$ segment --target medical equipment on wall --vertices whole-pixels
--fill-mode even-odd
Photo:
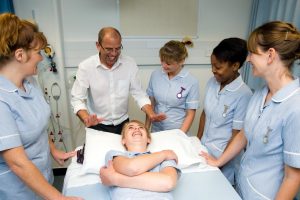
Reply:
[[[193,48],[194,44],[191,37],[187,36],[185,36],[182,40],[182,41],[187,47],[192,48]]]
[[[47,131],[50,138],[58,149],[60,149],[64,151],[68,151],[66,144],[66,141],[64,141],[64,130],[70,129],[61,125],[61,118],[62,114],[59,108],[59,102],[61,99],[62,90],[58,82],[52,80],[59,78],[59,76],[54,59],[55,52],[52,46],[49,43],[45,48],[43,52],[44,60],[39,64],[38,77],[39,84],[41,88],[44,92],[44,96],[51,109],[50,117]]]
[[[52,97],[55,101],[55,114],[56,112],[55,116],[52,107],[51,110],[49,124],[48,129],[48,133],[51,139],[54,144],[61,143],[63,147],[63,148],[66,152],[67,150],[64,140],[63,132],[63,128],[60,123],[60,119],[61,115],[59,111],[58,102],[61,96],[61,89],[58,83],[56,82],[51,85],[50,95],[47,87],[44,87],[44,94],[45,98],[49,105],[51,105],[52,100],[51,99]]]
[[[45,54],[50,61],[50,71],[54,72],[55,74],[57,71],[56,64],[53,60],[55,53],[51,45],[49,43],[44,49]]]

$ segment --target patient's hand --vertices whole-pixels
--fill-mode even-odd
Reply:
[[[173,150],[162,150],[161,153],[163,153],[165,157],[165,160],[175,160],[177,164],[178,162],[178,158],[176,154]]]
[[[100,178],[103,185],[110,186],[115,186],[116,184],[116,182],[115,182],[117,179],[118,174],[115,170],[113,166],[112,160],[111,162],[110,160],[107,167],[105,167],[105,166],[100,169]]]
[[[206,152],[202,151],[201,151],[199,155],[205,158],[205,159],[207,163],[208,164],[212,166],[220,167],[220,163],[219,163],[218,159],[217,159],[213,156]]]
[[[88,117],[84,118],[83,121],[86,127],[88,127],[93,126],[98,124],[104,120],[104,118],[99,117],[98,118],[96,114],[90,114],[92,115],[88,115]]]

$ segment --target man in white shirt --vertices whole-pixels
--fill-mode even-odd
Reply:
[[[138,77],[138,68],[134,60],[127,56],[121,55],[122,45],[121,43],[122,39],[118,30],[112,27],[105,27],[100,30],[98,36],[98,42],[95,43],[99,53],[88,58],[79,64],[75,82],[74,83],[71,93],[72,97],[71,102],[75,114],[81,119],[85,126],[99,130],[120,134],[123,126],[128,120],[128,105],[129,93],[131,94],[138,105],[149,117],[153,121],[161,121],[165,119],[166,115],[162,113],[158,114],[154,113],[149,99],[145,92],[142,90],[141,83]]]

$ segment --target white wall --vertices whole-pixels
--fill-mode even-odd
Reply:
[[[63,94],[59,102],[66,134],[69,141],[70,148],[83,143],[84,135],[81,131],[82,127],[70,109],[69,90],[71,77],[75,74],[77,64],[83,59],[97,52],[94,43],[97,39],[97,35],[99,28],[107,25],[119,27],[119,15],[116,9],[118,8],[117,1],[108,0],[42,0],[14,0],[16,14],[22,18],[30,19],[34,18],[40,28],[45,34],[56,52],[55,61],[59,69],[59,74],[54,74],[47,70],[42,77],[47,87],[50,87],[53,82],[57,82],[62,86]],[[250,0],[199,0],[198,38],[194,38],[195,48],[189,50],[190,56],[187,61],[186,67],[200,80],[201,103],[204,95],[203,91],[207,80],[212,76],[209,63],[209,56],[213,47],[222,39],[233,36],[237,37],[246,38],[252,1]],[[151,72],[159,66],[158,50],[169,38],[157,39],[159,38],[123,38],[124,53],[135,58],[139,66],[144,88],[146,89]],[[131,98],[129,110],[130,117],[142,120],[144,119],[144,115],[137,107]],[[196,134],[201,108],[197,112],[196,118],[191,129],[192,134]],[[68,134],[78,135],[72,139]]]

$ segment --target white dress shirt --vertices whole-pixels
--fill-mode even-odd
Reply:
[[[107,125],[118,125],[128,118],[128,108],[129,92],[133,97],[141,109],[145,104],[151,104],[150,100],[142,88],[141,83],[138,77],[138,68],[134,60],[130,57],[121,55],[115,64],[110,69],[103,65],[101,62],[98,54],[88,58],[79,64],[75,82],[74,83],[71,93],[72,98],[71,101],[75,114],[80,110],[88,110],[89,114],[94,114],[105,119],[100,123]]]

